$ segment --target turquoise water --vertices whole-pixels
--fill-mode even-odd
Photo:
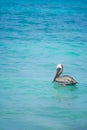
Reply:
[[[0,4],[0,130],[87,130],[87,74],[87,18],[87,5],[86,1],[77,1],[72,0],[70,1],[66,0],[62,1],[50,1],[52,0],[44,1],[28,1],[29,0],[22,1],[18,1],[6,0],[5,2],[1,1]],[[79,83],[75,86],[61,86],[57,84],[52,82],[56,71],[55,69],[57,64],[61,63],[64,64],[64,74],[68,74],[74,77]]]

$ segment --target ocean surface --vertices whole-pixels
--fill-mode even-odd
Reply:
[[[87,2],[84,0],[54,0],[56,1],[48,0],[42,0],[44,1],[36,0],[26,1],[20,0],[16,1],[10,0],[1,0],[0,3],[0,130],[87,130]],[[63,74],[67,74],[72,76],[80,83],[74,86],[62,86],[52,82],[56,72],[56,66],[61,62],[64,66],[64,70]]]

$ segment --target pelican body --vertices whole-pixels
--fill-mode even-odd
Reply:
[[[54,81],[60,84],[67,85],[74,85],[78,83],[73,77],[67,75],[61,76],[60,76],[62,73],[64,68],[62,64],[58,64],[56,68],[57,71],[55,76],[53,80]]]

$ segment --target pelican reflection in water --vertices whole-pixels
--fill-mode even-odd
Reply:
[[[62,73],[64,68],[62,64],[58,64],[56,68],[57,71],[55,76],[53,80],[54,81],[60,84],[67,85],[74,85],[78,83],[73,77],[67,75],[61,76],[60,76]]]

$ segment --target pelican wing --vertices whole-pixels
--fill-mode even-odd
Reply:
[[[77,82],[75,79],[70,76],[66,75],[65,75],[63,76],[62,76],[58,78],[56,78],[56,82],[60,83],[58,84],[63,84],[67,85],[72,84],[76,84]]]

